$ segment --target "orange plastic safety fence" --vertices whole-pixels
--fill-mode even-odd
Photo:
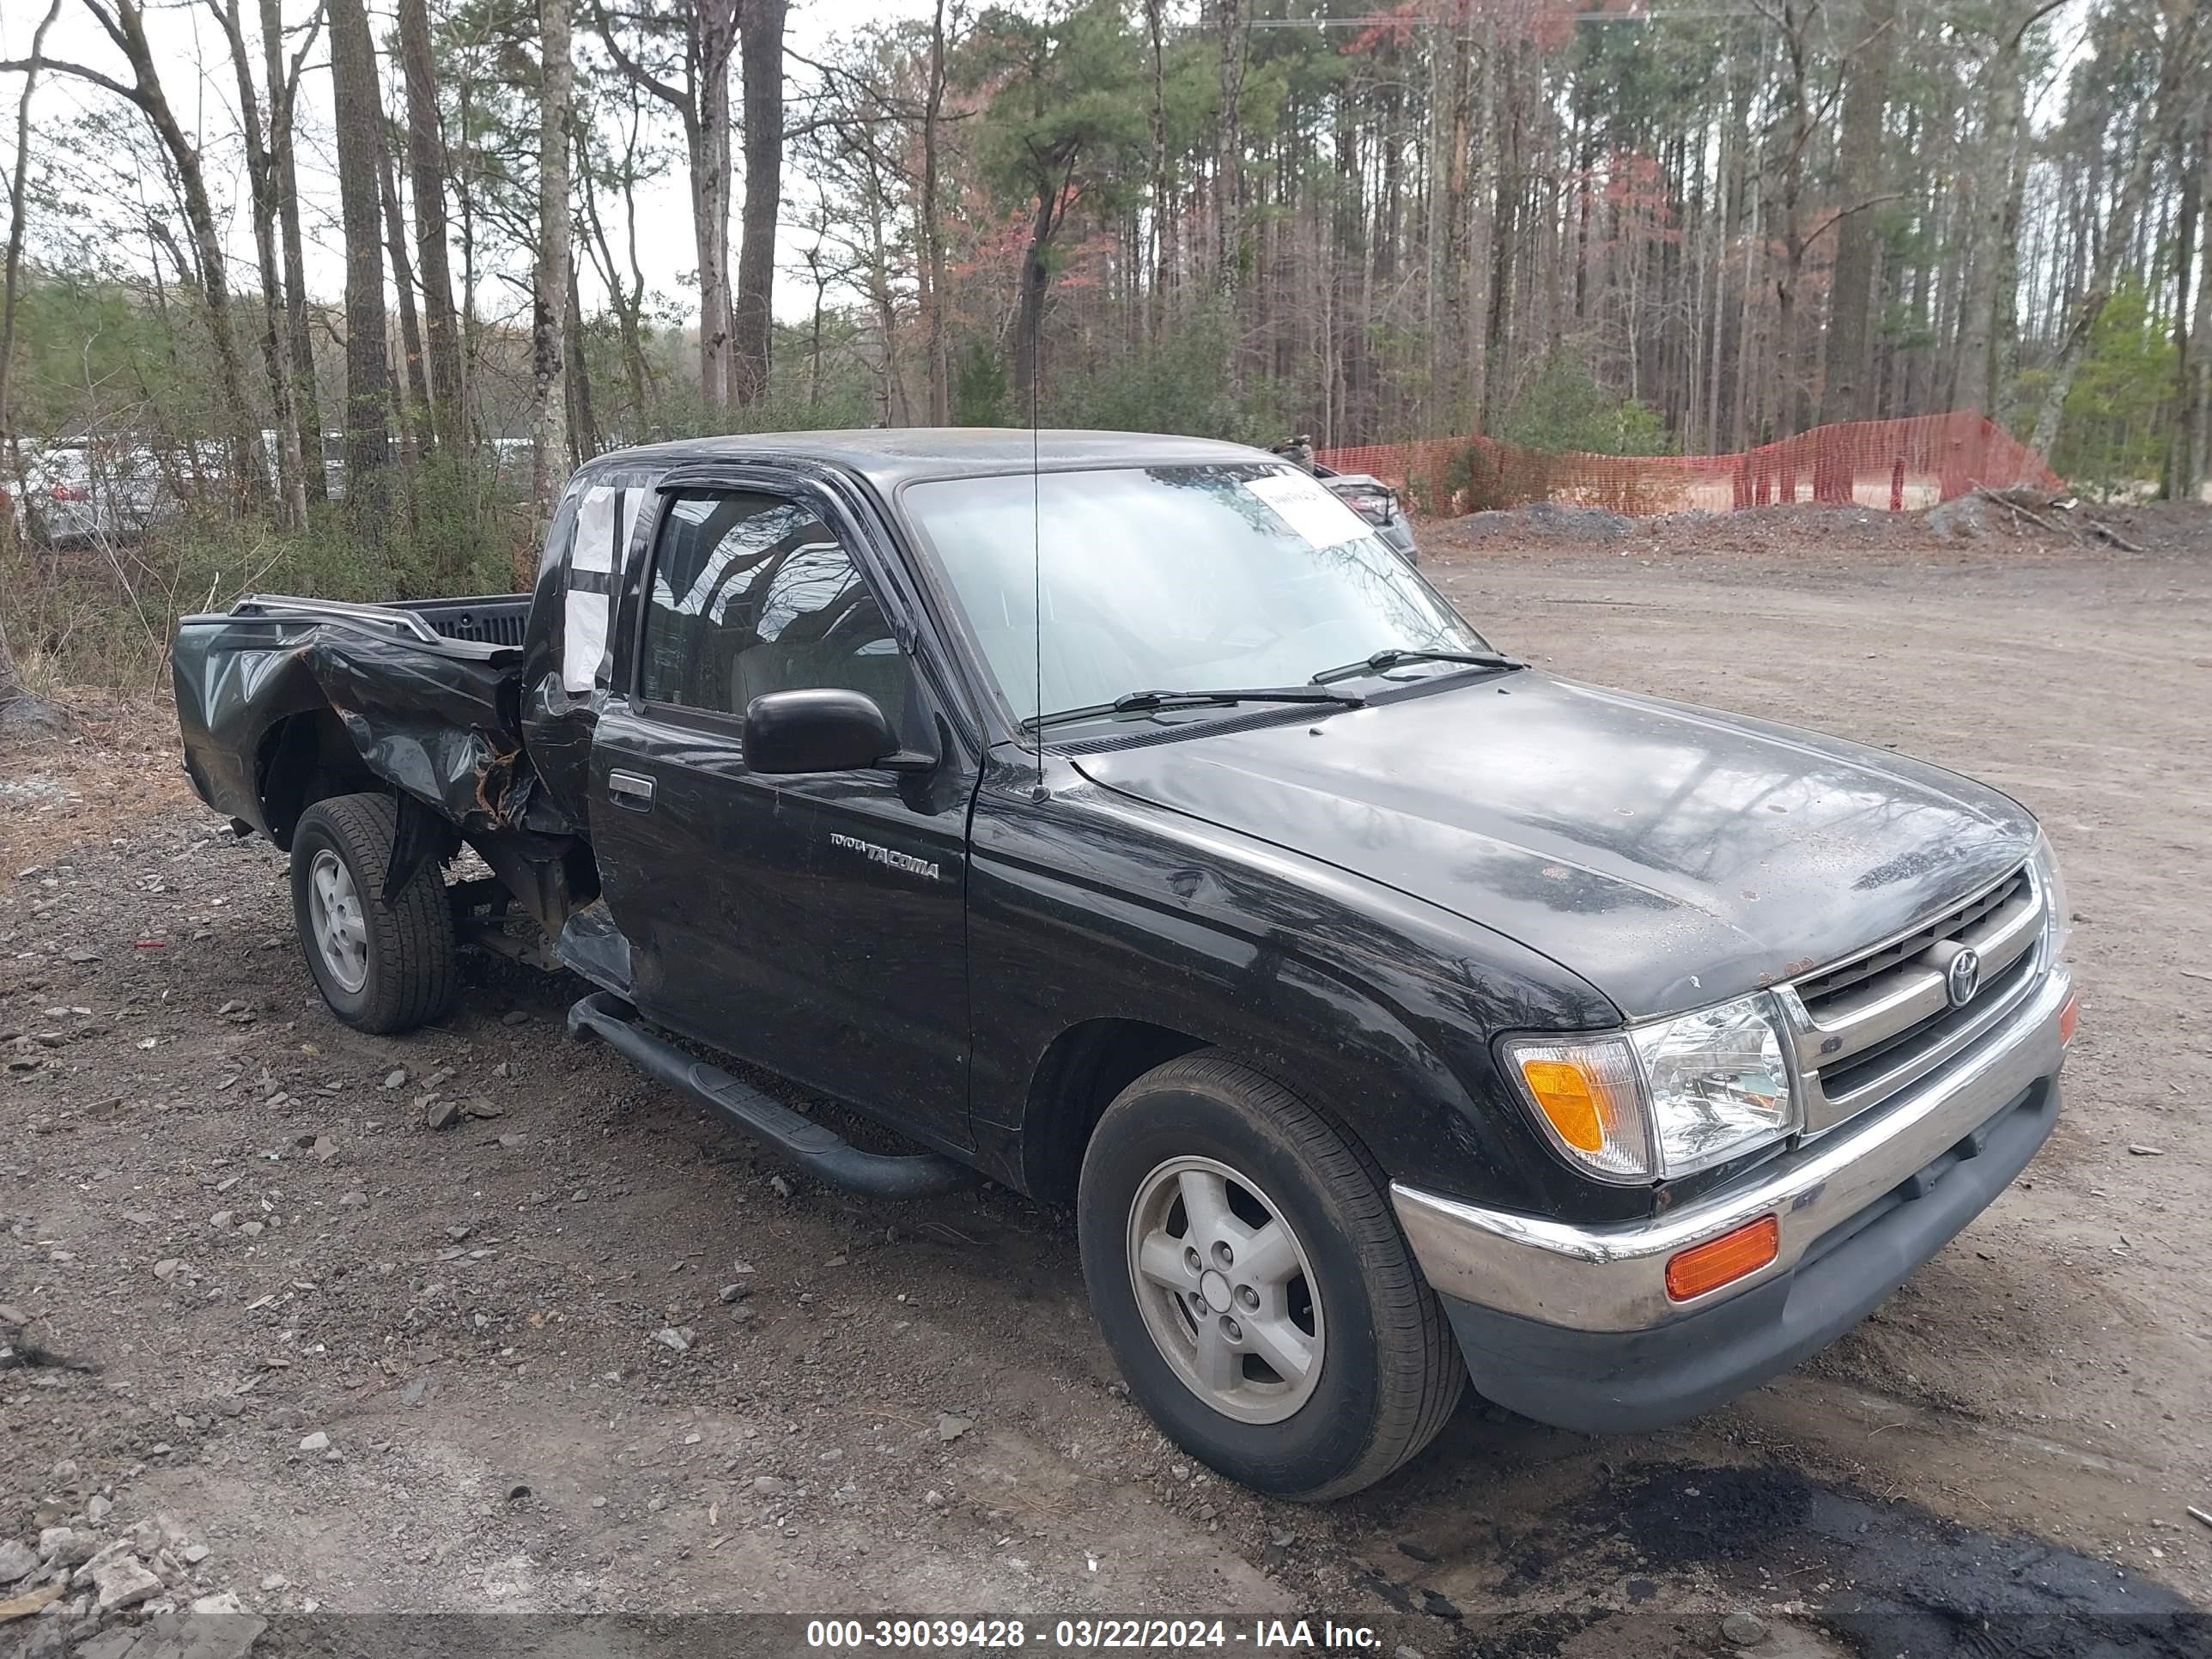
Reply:
[[[2061,488],[2061,482],[2036,453],[1979,413],[1961,412],[1828,425],[1747,451],[1717,455],[1624,457],[1533,449],[1480,436],[1321,451],[1316,459],[1337,471],[1370,473],[1408,491],[1419,510],[1452,514],[1547,501],[1638,515],[1795,503],[1852,504],[1893,510],[1929,507],[1984,486]]]

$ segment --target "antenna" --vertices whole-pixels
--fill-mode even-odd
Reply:
[[[1048,794],[1044,770],[1043,628],[1042,609],[1042,501],[1039,386],[1042,374],[1041,337],[1044,271],[1042,250],[1033,246],[1029,254],[1030,269],[1024,275],[1039,297],[1030,310],[1028,349],[1029,374],[1029,422],[1032,453],[1033,575],[1033,647],[1036,701],[1036,776],[1033,797],[1041,802]]]

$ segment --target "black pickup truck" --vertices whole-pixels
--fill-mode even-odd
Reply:
[[[1856,743],[1555,678],[1501,653],[1321,484],[1262,451],[1171,437],[960,430],[732,437],[630,450],[593,459],[567,488],[530,596],[368,608],[259,597],[181,626],[173,659],[186,768],[210,805],[287,849],[307,964],[339,1018],[380,1032],[434,1018],[454,996],[457,939],[563,964],[593,984],[569,1020],[830,1181],[879,1195],[929,1194],[977,1171],[1073,1213],[1095,1312],[1136,1396],[1178,1443],[1230,1476],[1279,1495],[1322,1499],[1373,1483],[1429,1442],[1463,1389],[1576,1431],[1644,1431],[1709,1408],[1788,1367],[1848,1328],[1995,1198],[2051,1133],[2075,1011],[2058,867],[2030,814],[1992,788]],[[736,1054],[902,1133],[910,1154],[863,1151],[697,1054]],[[447,880],[464,845],[493,873]]]

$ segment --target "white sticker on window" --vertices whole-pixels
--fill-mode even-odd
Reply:
[[[580,506],[571,556],[571,569],[609,573],[616,564],[617,518],[616,489],[605,486],[594,486],[585,492]]]
[[[607,595],[572,590],[567,594],[564,623],[562,680],[564,689],[572,695],[592,691],[607,646],[610,602]]]
[[[1322,483],[1304,472],[1285,470],[1244,481],[1243,486],[1274,512],[1293,532],[1317,548],[1328,548],[1372,534],[1368,526]]]

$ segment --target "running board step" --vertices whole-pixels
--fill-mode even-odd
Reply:
[[[639,1070],[720,1113],[742,1129],[775,1147],[811,1175],[848,1191],[878,1197],[920,1198],[949,1192],[975,1180],[973,1170],[939,1153],[880,1154],[860,1150],[827,1127],[778,1103],[757,1089],[640,1028],[631,1006],[606,992],[595,992],[574,1003],[567,1018],[571,1037],[599,1036],[627,1057]]]

